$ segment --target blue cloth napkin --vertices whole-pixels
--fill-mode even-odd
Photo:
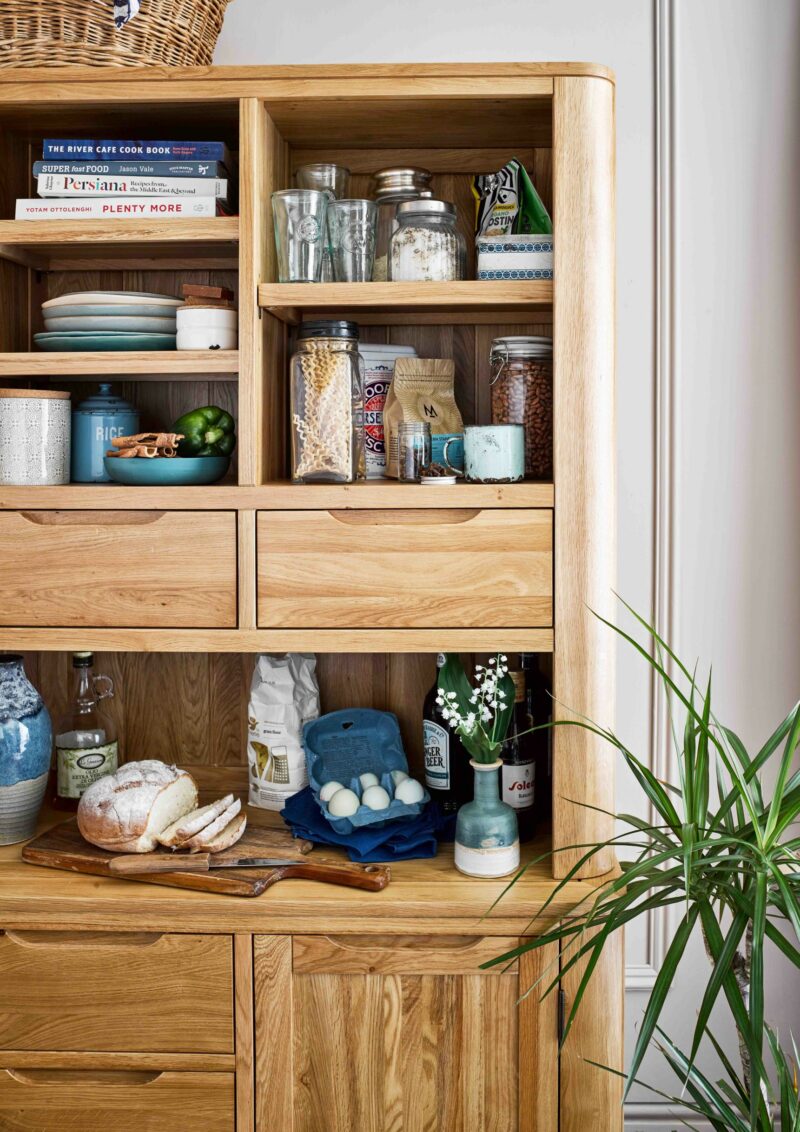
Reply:
[[[443,816],[435,802],[430,802],[418,816],[390,822],[378,829],[373,826],[362,827],[347,835],[340,835],[334,831],[321,811],[309,786],[288,799],[281,815],[294,836],[307,839],[317,843],[341,846],[347,851],[350,860],[361,863],[388,862],[407,859],[430,858],[436,856],[438,840],[454,840],[455,816]]]

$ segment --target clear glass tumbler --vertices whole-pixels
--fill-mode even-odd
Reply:
[[[323,258],[326,245],[326,218],[329,199],[327,193],[314,190],[292,189],[272,193],[274,228],[278,265],[279,282],[320,282]]]
[[[346,198],[349,192],[350,172],[349,168],[331,163],[313,163],[301,166],[297,170],[295,176],[298,188],[325,192],[331,201]],[[325,247],[320,278],[320,282],[331,282],[334,278],[329,243],[328,239]]]
[[[375,202],[367,199],[332,200],[328,205],[327,221],[334,281],[340,282],[371,282],[374,261],[377,206]]]

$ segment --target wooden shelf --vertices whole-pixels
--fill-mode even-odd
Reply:
[[[475,936],[522,936],[545,931],[577,905],[594,896],[598,885],[611,877],[589,881],[571,880],[531,928],[531,922],[556,888],[547,856],[551,838],[546,832],[522,847],[522,862],[532,862],[518,882],[487,916],[487,911],[508,885],[509,878],[476,881],[455,871],[452,845],[441,845],[436,858],[392,862],[390,885],[380,895],[342,887],[286,879],[268,894],[268,913],[263,899],[234,899],[217,894],[140,884],[29,865],[21,860],[22,845],[0,846],[0,920],[4,928],[110,930],[135,923],[137,931],[170,932],[178,923],[184,932],[263,932],[267,922],[271,932],[327,933],[332,932],[432,934]],[[284,828],[280,816],[248,806],[248,819],[255,827]],[[66,819],[64,815],[43,811],[38,834]],[[312,851],[327,860],[346,860],[343,849],[326,846]],[[207,768],[186,767],[193,773]],[[222,784],[213,783],[217,795]]]
[[[490,322],[519,321],[519,316],[551,307],[553,299],[553,281],[459,281],[442,283],[375,282],[360,284],[351,283],[317,284],[261,284],[258,289],[259,305],[284,322],[296,325],[304,315],[333,315],[352,318],[363,324],[434,323],[443,321],[444,315],[447,322]]]
[[[61,381],[91,375],[135,377],[139,380],[180,380],[183,376],[194,380],[198,375],[213,374],[219,378],[236,380],[239,368],[239,354],[237,350],[223,351],[176,351],[163,351],[34,352],[0,353],[0,377],[48,377]]]
[[[0,510],[139,509],[177,510],[285,510],[415,508],[552,508],[554,504],[554,484],[534,482],[502,485],[458,484],[450,488],[432,488],[389,481],[365,481],[360,483],[342,485],[274,483],[260,486],[214,485],[203,487],[138,487],[110,484],[81,484],[39,487],[0,486]]]
[[[0,220],[0,257],[40,270],[96,270],[123,268],[142,270],[172,267],[205,267],[230,268],[238,265],[239,217],[213,217],[200,219],[60,220]]]

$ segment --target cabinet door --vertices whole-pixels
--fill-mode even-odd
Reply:
[[[549,627],[552,623],[552,512],[548,510],[439,508],[415,509],[259,512],[257,524],[258,566],[258,623],[261,628],[341,628]]]
[[[517,1006],[522,988],[518,964],[481,971],[481,964],[516,945],[516,939],[474,937],[298,936],[255,939],[257,1081],[270,1084],[258,1090],[257,1132],[280,1128],[288,1132],[488,1132],[555,1132],[557,1125],[557,1069],[555,999],[540,1005],[536,991]],[[539,1090],[553,1100],[544,1104],[537,1094]]]

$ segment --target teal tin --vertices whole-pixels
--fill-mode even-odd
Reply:
[[[71,481],[78,483],[93,483],[110,482],[110,477],[105,469],[104,459],[113,439],[139,433],[139,413],[133,405],[112,393],[111,383],[101,383],[98,392],[86,399],[72,412]]]
[[[523,424],[497,424],[493,425],[470,426],[465,429],[464,440],[464,470],[467,481],[485,483],[505,483],[522,481],[525,473],[525,433]]]

